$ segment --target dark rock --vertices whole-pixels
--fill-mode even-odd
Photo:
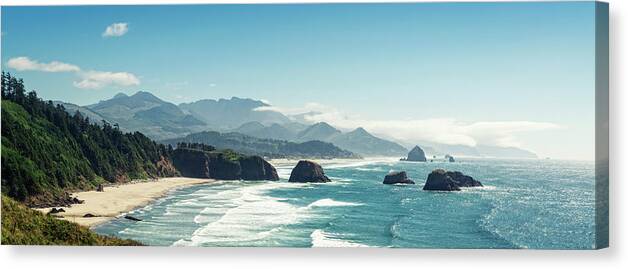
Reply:
[[[399,172],[392,172],[385,176],[385,180],[384,178],[383,184],[415,184],[415,182],[407,178],[407,175],[405,171],[401,171]]]
[[[62,208],[53,208],[47,213],[50,214],[55,214],[64,212],[66,211]]]
[[[453,171],[453,172],[449,171],[447,173],[457,185],[457,186],[462,187],[481,187],[483,186],[480,181],[478,181],[474,179],[470,176],[465,175],[462,173],[457,171]]]
[[[331,180],[325,175],[323,170],[321,166],[315,162],[304,160],[300,160],[292,171],[288,182],[298,182],[302,183],[311,182],[320,183],[331,182]]]
[[[104,192],[104,188],[103,184],[99,184],[96,189],[97,192]]]
[[[445,159],[449,162],[455,162],[455,161],[454,157],[448,154],[446,156],[445,154]]]
[[[419,146],[415,146],[408,154],[408,156],[405,161],[422,162],[426,162],[427,160],[424,152]]]
[[[125,215],[124,218],[127,219],[134,221],[143,221],[140,219],[129,215]]]
[[[276,169],[272,165],[262,158],[258,156],[248,156],[240,159],[239,161],[241,168],[241,178],[244,180],[279,180],[279,178]]]
[[[84,202],[84,200],[81,200],[75,197],[73,198],[72,199],[72,203],[77,204],[83,204]]]
[[[442,169],[436,169],[429,174],[426,182],[422,190],[450,191],[459,191],[461,187],[478,187],[483,185],[478,181],[469,176],[465,175],[460,172],[449,172]]]
[[[90,213],[85,214],[83,217],[86,218],[96,217],[97,216]]]

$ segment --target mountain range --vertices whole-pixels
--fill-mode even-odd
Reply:
[[[311,141],[320,141],[333,144],[341,149],[364,156],[404,156],[416,143],[410,143],[372,134],[360,127],[350,131],[344,132],[325,122],[319,122],[311,125],[305,124],[308,113],[288,116],[276,111],[263,108],[270,106],[262,101],[235,97],[215,100],[207,99],[176,105],[163,100],[146,91],[140,91],[132,95],[120,93],[110,99],[101,101],[95,104],[84,106],[61,102],[55,103],[62,104],[70,114],[78,111],[89,118],[93,122],[99,123],[104,120],[117,125],[124,131],[139,131],[156,140],[163,140],[179,138],[206,131],[215,131],[223,133],[239,133],[251,138],[279,140],[300,143]],[[534,153],[518,148],[501,147],[481,145],[475,147],[460,145],[449,145],[426,142],[419,142],[429,156],[449,154],[456,156],[530,158],[537,158]]]

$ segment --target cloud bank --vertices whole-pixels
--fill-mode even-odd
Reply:
[[[275,111],[280,112],[307,123],[325,122],[342,129],[354,129],[361,126],[372,133],[410,143],[425,141],[444,144],[473,146],[480,145],[491,145],[507,147],[524,147],[516,136],[525,133],[563,128],[562,126],[547,122],[521,121],[489,121],[465,122],[450,118],[387,120],[370,120],[347,114],[335,108],[317,103],[307,103],[303,107],[295,108],[285,108],[273,106],[256,108],[260,111]]]
[[[109,25],[102,34],[103,37],[119,37],[124,35],[128,32],[129,28],[128,27],[128,23],[114,23],[110,25]]]
[[[7,65],[10,68],[20,71],[31,71],[54,72],[77,72],[81,70],[78,66],[66,63],[55,61],[48,63],[43,63],[33,60],[32,60],[27,57],[17,57],[8,60]]]
[[[134,74],[126,72],[119,72],[97,71],[93,70],[85,71],[76,65],[55,61],[44,63],[23,56],[9,59],[5,65],[10,68],[20,71],[60,72],[69,72],[74,73],[81,79],[73,82],[73,85],[78,88],[85,89],[97,89],[108,86],[122,86],[126,87],[140,85],[140,80]]]

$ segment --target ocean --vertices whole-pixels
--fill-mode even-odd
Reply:
[[[214,184],[193,186],[172,191],[166,196],[145,207],[134,210],[130,214],[143,220],[138,222],[119,218],[92,228],[98,233],[138,240],[148,245],[165,246],[193,246],[222,247],[252,246],[259,247],[382,247],[405,248],[530,248],[553,249],[591,249],[595,247],[595,232],[594,161],[475,159],[459,158],[455,163],[441,162],[412,163],[388,159],[376,159],[330,162],[323,165],[325,172],[334,182],[315,184],[288,183],[287,179],[294,164],[276,166],[281,179],[277,182],[222,181]],[[483,188],[466,188],[459,192],[431,192],[421,190],[428,175],[435,168],[460,171],[482,182]],[[382,181],[387,172],[404,170],[417,185],[383,185]]]

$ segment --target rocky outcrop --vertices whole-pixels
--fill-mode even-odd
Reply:
[[[478,181],[471,177],[472,176],[464,175],[463,173],[456,171],[452,171],[454,172],[447,172],[447,173],[459,187],[481,187],[483,186],[480,181]]]
[[[186,177],[199,178],[210,178],[209,167],[209,159],[205,152],[196,150],[186,149],[178,149],[173,152],[172,157],[173,163],[182,176]]]
[[[445,156],[445,160],[449,162],[455,162],[455,161],[454,157],[448,154],[446,155]]]
[[[405,159],[406,161],[419,162],[425,162],[427,161],[424,151],[417,145],[408,153],[408,157]]]
[[[245,157],[242,157],[239,161],[242,171],[241,176],[243,180],[279,180],[279,178],[276,169],[272,165],[262,158],[258,156],[249,156]]]
[[[62,208],[53,208],[47,213],[49,214],[53,214],[62,213],[66,211]]]
[[[320,183],[331,182],[331,180],[325,175],[323,170],[321,166],[314,162],[306,160],[302,160],[298,162],[298,163],[292,171],[288,182],[296,182],[305,183],[309,182]]]
[[[383,184],[415,184],[415,182],[409,179],[408,179],[407,175],[405,171],[401,171],[399,172],[392,172],[386,175],[384,179]]]
[[[194,149],[176,149],[172,156],[173,162],[175,166],[183,176],[187,177],[202,178],[208,178],[224,180],[278,180],[279,178],[275,168],[265,160],[258,156],[243,156],[233,152],[210,152]]]
[[[456,171],[447,171],[443,169],[436,169],[429,174],[426,182],[422,190],[439,191],[460,191],[460,187],[479,187],[483,185],[478,181],[469,176],[465,175],[460,172]]]

